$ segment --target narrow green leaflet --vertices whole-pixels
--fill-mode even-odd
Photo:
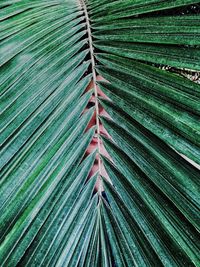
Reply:
[[[136,98],[132,95],[132,91],[130,90],[130,94],[126,94],[119,85],[121,80],[116,80],[115,82],[116,88],[108,84],[100,85],[100,88],[114,101],[115,101],[120,108],[125,110],[130,116],[163,140],[168,144],[181,153],[186,155],[198,163],[200,163],[198,155],[199,155],[199,126],[198,116],[194,116],[195,120],[193,124],[190,129],[189,114],[185,112],[181,112],[170,105],[171,109],[168,109],[164,101],[161,102],[160,99],[155,99],[153,95],[149,95],[142,92],[136,92]],[[157,108],[151,104],[154,98],[157,103]],[[114,89],[116,93],[112,94]],[[119,91],[119,95],[116,94]]]
[[[198,3],[200,2],[198,0],[194,1],[190,0],[170,0],[166,2],[161,0],[137,0],[135,1],[131,0],[127,0],[122,2],[121,0],[115,0],[111,1],[105,0],[103,2],[103,4],[100,4],[98,0],[93,0],[89,1],[94,5],[94,8],[91,4],[91,16],[93,20],[98,22],[103,21],[109,21],[118,18],[122,18],[136,15],[143,14],[155,11],[160,11],[166,9],[175,8],[181,6]],[[99,4],[99,6],[94,4]]]
[[[195,227],[199,229],[199,205],[200,201],[199,192],[199,181],[196,181],[196,176],[194,175],[199,172],[190,173],[184,170],[177,169],[176,173],[172,170],[165,169],[164,164],[155,159],[151,152],[146,149],[127,133],[114,124],[110,123],[110,127],[106,126],[108,132],[110,132],[114,140],[120,148],[124,150],[125,152],[133,161],[152,181],[154,183],[162,190],[164,194],[168,196],[186,217]],[[134,150],[131,148],[134,147]]]
[[[196,70],[200,70],[200,49],[191,47],[180,46],[180,47],[169,45],[164,45],[156,44],[156,46],[148,43],[139,43],[118,42],[116,43],[112,41],[107,42],[103,40],[98,40],[93,43],[96,48],[109,53],[113,53],[115,55],[122,56],[128,58],[145,61],[158,64],[167,65],[174,67],[181,68],[186,68]]]

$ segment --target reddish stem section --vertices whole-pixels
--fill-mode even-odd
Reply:
[[[99,103],[98,98],[100,96],[104,98],[107,98],[103,92],[100,89],[97,84],[97,80],[104,80],[103,77],[97,75],[95,67],[95,61],[93,43],[90,22],[87,9],[86,4],[84,0],[78,0],[85,14],[85,16],[88,38],[88,42],[91,60],[92,80],[89,85],[86,89],[86,91],[93,90],[93,94],[86,109],[86,110],[92,106],[90,105],[95,105],[95,111],[91,120],[88,126],[87,130],[91,128],[92,126],[96,126],[96,132],[93,138],[91,143],[86,152],[86,156],[91,153],[95,150],[97,151],[94,165],[89,175],[89,179],[94,173],[98,172],[98,179],[95,188],[100,194],[103,190],[103,184],[102,186],[101,175],[108,179],[108,176],[103,165],[101,160],[100,155],[103,155],[110,158],[106,151],[104,146],[100,137],[102,135],[109,137],[107,132],[100,121],[99,116],[103,115],[109,117],[107,113]]]
[[[105,178],[109,179],[108,175],[104,167],[102,162],[99,158],[99,153],[96,153],[96,158],[93,166],[89,175],[89,178],[98,171],[99,171],[99,160],[101,165],[100,170],[100,175],[105,177]],[[98,150],[99,149],[98,145],[97,130],[86,152],[86,156],[93,152],[94,150]],[[102,124],[100,120],[99,121],[99,125],[100,135],[104,136],[110,139],[112,138],[110,136]],[[111,159],[104,146],[101,139],[100,140],[100,153],[111,160]],[[111,118],[110,117],[103,107],[98,103],[99,116],[103,116],[109,118]],[[90,122],[87,128],[87,130],[94,126],[96,126],[96,108]],[[93,94],[85,110],[86,112],[91,106],[95,106],[95,95]],[[109,98],[102,92],[98,86],[99,85],[96,85],[98,96],[107,99]],[[86,91],[93,90],[94,86],[94,81],[92,80],[86,90]],[[100,184],[101,182],[99,177],[98,179],[95,188],[95,190],[99,191]],[[97,76],[97,81],[105,80],[101,77],[102,76]],[[100,189],[103,190],[103,189],[104,188]]]

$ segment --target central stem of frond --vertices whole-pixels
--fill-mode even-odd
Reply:
[[[84,0],[79,0],[81,5],[83,9],[84,10],[86,23],[88,36],[89,45],[91,61],[91,66],[93,79],[94,89],[95,102],[96,116],[97,137],[98,151],[98,167],[99,177],[101,180],[100,176],[101,172],[101,161],[100,157],[101,151],[100,134],[100,130],[99,111],[98,93],[97,86],[97,76],[95,68],[95,64],[94,51],[93,44],[92,40],[91,27],[88,14],[87,8]],[[102,188],[101,181],[99,190],[101,193]]]

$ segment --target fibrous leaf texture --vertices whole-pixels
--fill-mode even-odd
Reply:
[[[182,69],[200,70],[200,11],[199,0],[52,0],[5,0],[0,3],[0,162],[1,177],[0,182],[0,267],[28,266],[39,267],[80,267],[184,267],[200,266],[200,209],[200,85],[176,73],[169,72],[165,66],[169,66],[177,70]]]

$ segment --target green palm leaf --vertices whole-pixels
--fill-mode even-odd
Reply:
[[[101,266],[129,266],[200,266],[200,244],[199,240],[200,220],[200,166],[200,85],[189,80],[181,75],[182,69],[200,71],[200,30],[199,1],[185,0],[168,1],[152,0],[147,1],[141,0],[87,0],[5,0],[0,5],[0,105],[1,109],[0,122],[0,169],[1,173],[0,186],[0,265],[6,267],[23,266],[78,266],[82,267]],[[175,74],[167,69],[169,67],[176,70]]]

